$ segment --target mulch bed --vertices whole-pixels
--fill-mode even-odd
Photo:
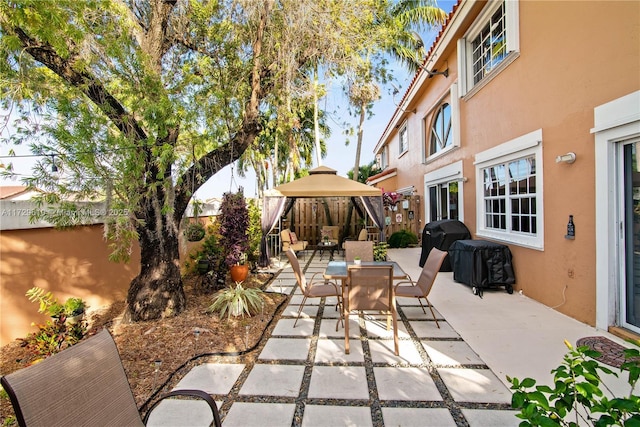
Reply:
[[[183,279],[187,300],[187,309],[178,316],[166,319],[126,324],[121,321],[125,306],[124,301],[119,301],[102,311],[89,313],[89,334],[94,333],[105,327],[109,329],[117,345],[136,403],[140,407],[166,383],[171,384],[176,382],[187,372],[177,371],[202,354],[240,353],[255,346],[261,339],[265,329],[287,297],[277,293],[265,293],[265,302],[263,312],[251,317],[229,319],[206,313],[206,308],[212,303],[213,293],[204,293],[198,285],[198,276]],[[20,339],[0,348],[0,376],[25,367],[32,363],[37,358],[25,350]],[[268,273],[252,273],[242,285],[264,289],[274,277]],[[10,422],[14,412],[9,400],[4,394],[0,400],[0,422],[4,426],[18,425]],[[160,361],[159,367],[156,372],[156,361]]]

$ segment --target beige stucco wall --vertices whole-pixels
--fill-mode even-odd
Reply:
[[[114,301],[124,299],[131,280],[139,271],[139,250],[135,246],[130,263],[113,263],[108,260],[109,249],[103,238],[103,225],[94,225],[62,230],[51,228],[40,228],[24,230],[3,230],[0,234],[0,346],[18,337],[23,337],[35,328],[31,327],[31,322],[42,323],[48,319],[37,312],[38,304],[29,302],[24,293],[33,286],[38,286],[52,292],[60,301],[72,296],[83,298],[90,305],[90,310],[105,306]]]
[[[520,56],[477,93],[459,100],[461,123],[460,147],[425,165],[422,161],[422,119],[445,96],[448,86],[457,80],[457,54],[454,43],[438,61],[440,69],[447,60],[450,73],[448,79],[440,76],[431,79],[408,109],[417,108],[417,112],[406,114],[409,130],[410,152],[401,157],[390,156],[390,166],[398,168],[397,187],[414,185],[424,200],[423,175],[459,160],[463,160],[463,175],[469,179],[464,185],[464,219],[475,238],[476,226],[476,201],[475,154],[538,129],[543,129],[544,251],[508,244],[514,256],[517,285],[525,294],[580,321],[595,325],[595,177],[594,138],[592,134],[594,107],[638,90],[640,86],[640,2],[587,2],[565,1],[556,2],[520,1]],[[569,214],[575,215],[576,237],[573,241],[564,239]],[[570,151],[577,153],[577,160],[573,165],[555,163],[555,157]],[[397,129],[389,135],[391,153],[397,153]],[[460,29],[454,40],[464,35],[468,25]]]

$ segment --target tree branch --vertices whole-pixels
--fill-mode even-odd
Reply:
[[[54,49],[51,45],[45,42],[39,42],[32,38],[23,29],[15,27],[11,29],[21,42],[26,52],[30,54],[35,60],[41,63],[88,97],[112,122],[119,130],[136,141],[145,140],[147,137],[146,133],[138,123],[113,96],[109,93],[101,82],[93,76],[86,72],[79,72],[74,69],[75,57],[72,56],[68,59],[63,59]]]
[[[187,206],[189,200],[194,192],[198,189],[211,177],[224,167],[236,161],[257,137],[261,128],[259,118],[259,104],[264,95],[261,85],[263,76],[269,74],[268,68],[263,65],[261,59],[263,39],[269,16],[274,0],[264,0],[264,9],[261,15],[253,45],[253,63],[251,75],[251,92],[244,109],[243,120],[239,131],[231,137],[228,143],[208,153],[196,161],[182,176],[181,183],[175,189],[175,199],[174,220],[179,221]]]

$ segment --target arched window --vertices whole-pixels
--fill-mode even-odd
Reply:
[[[429,154],[432,155],[437,153],[452,145],[451,120],[451,106],[447,103],[443,103],[438,109],[435,115],[435,118],[432,125],[430,135],[430,147]]]

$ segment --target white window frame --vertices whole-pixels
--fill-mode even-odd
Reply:
[[[509,141],[477,154],[474,163],[476,170],[476,233],[479,236],[540,250],[544,250],[543,169],[542,146],[542,128]],[[536,234],[532,235],[510,231],[510,204],[506,203],[507,221],[507,230],[503,231],[485,227],[485,205],[482,169],[531,156],[535,156],[536,172]],[[506,199],[509,200],[509,194]]]
[[[486,7],[476,19],[473,24],[462,38],[458,40],[458,63],[460,79],[459,83],[459,97],[472,96],[489,82],[519,56],[520,45],[519,44],[519,0],[504,0],[505,8],[505,20],[506,55],[502,61],[491,69],[479,82],[473,83],[473,61],[472,42],[489,23],[492,16],[503,3],[499,1],[494,1],[488,2]]]
[[[388,157],[388,145],[384,145],[376,155],[376,164],[377,166],[381,171],[385,169],[389,166]]]
[[[423,118],[422,122],[423,130],[423,162],[427,163],[436,159],[444,155],[454,149],[460,146],[460,140],[459,99],[457,95],[457,83],[453,83],[450,87],[446,94],[437,101]],[[444,103],[449,103],[451,114],[451,134],[452,144],[439,152],[434,154],[430,154],[431,130],[435,119],[435,115]]]
[[[409,138],[407,122],[406,120],[399,128],[398,137],[398,146],[399,148],[398,157],[400,157],[409,151]],[[403,135],[405,140],[406,144],[403,144]]]
[[[464,221],[464,183],[466,179],[463,175],[463,161],[458,161],[451,164],[424,175],[423,181],[424,183],[425,222],[428,219],[431,207],[430,204],[429,187],[436,185],[445,184],[456,181],[458,182],[458,209],[459,215],[458,220],[462,222]]]

